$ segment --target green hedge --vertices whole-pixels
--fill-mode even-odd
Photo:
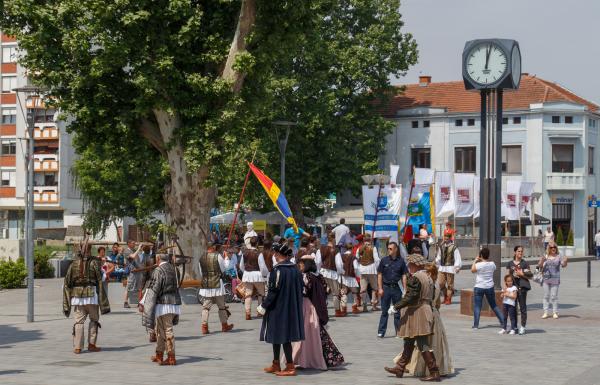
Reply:
[[[34,250],[34,279],[47,278],[54,278],[54,267],[49,263],[49,259],[53,257],[54,254],[52,249],[44,246],[40,247],[36,247]],[[23,257],[21,257],[17,260],[24,263]]]
[[[25,265],[22,260],[14,261],[8,260],[10,261],[0,261],[0,288],[7,289],[18,288],[24,286],[24,281],[27,276],[27,271]]]

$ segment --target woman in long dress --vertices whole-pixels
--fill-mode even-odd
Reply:
[[[317,272],[316,264],[312,255],[304,255],[298,262],[298,266],[303,272],[304,289],[303,292],[303,309],[305,333],[305,340],[292,343],[294,364],[299,367],[307,369],[313,369],[326,370],[330,368],[338,367],[344,364],[344,359],[324,327],[328,322],[328,315],[326,301],[326,292],[324,280]]]
[[[431,338],[431,344],[441,376],[445,376],[454,373],[454,370],[444,327],[439,311],[441,303],[440,298],[441,291],[437,281],[437,276],[438,272],[437,267],[434,263],[427,264],[427,272],[436,284],[433,305],[434,326],[433,328],[434,332]],[[417,377],[424,377],[427,373],[426,366],[421,354],[415,351],[410,362],[406,367],[406,371]],[[401,354],[394,359],[396,363],[400,358]]]

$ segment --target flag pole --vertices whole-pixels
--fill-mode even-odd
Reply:
[[[248,171],[246,175],[245,179],[238,203],[236,208],[232,225],[230,229],[227,242],[225,248],[226,253],[231,243],[231,237],[234,230],[236,224],[237,218],[241,205],[243,202],[245,191],[249,178],[251,171],[250,167],[248,167]],[[250,163],[251,164],[253,163],[257,150],[255,150]]]
[[[409,194],[406,211],[405,220],[404,226],[402,230],[402,235],[401,239],[403,240],[406,229],[408,222],[409,217],[408,217],[410,202],[412,195],[413,190],[415,183],[415,168],[413,165],[413,177]]]
[[[372,233],[371,235],[373,239],[373,243],[375,240],[375,236],[374,238],[375,232],[377,219],[378,215],[379,207],[379,197],[381,193],[382,186],[382,182],[380,179],[379,183],[378,192],[376,199],[375,215],[374,218]]]

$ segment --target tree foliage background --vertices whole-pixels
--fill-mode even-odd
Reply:
[[[398,90],[390,85],[389,78],[402,76],[417,59],[416,43],[410,34],[403,33],[399,0],[310,0],[300,1],[262,0],[12,0],[4,4],[0,26],[5,33],[17,36],[22,51],[20,60],[33,82],[48,87],[55,104],[68,116],[75,149],[80,156],[73,169],[77,182],[87,202],[86,226],[98,232],[120,217],[148,218],[151,212],[164,209],[190,230],[207,224],[208,209],[213,206],[232,207],[238,196],[247,170],[246,163],[256,151],[255,163],[277,182],[279,175],[279,153],[273,120],[294,120],[287,151],[287,195],[295,215],[305,209],[312,214],[328,194],[347,188],[358,189],[361,174],[375,172],[391,124],[377,113],[378,106]],[[249,184],[247,202],[254,207],[272,209],[258,183]]]

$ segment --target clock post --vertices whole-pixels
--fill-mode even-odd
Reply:
[[[480,247],[487,247],[490,251],[490,259],[496,263],[497,268],[494,275],[494,283],[497,290],[501,287],[501,210],[502,188],[502,135],[503,113],[503,89],[518,89],[521,75],[521,58],[518,44],[515,40],[497,39],[480,39],[467,42],[463,54],[463,79],[467,90],[479,90],[481,98],[480,122],[480,165],[479,169],[480,187],[480,226],[479,241]]]

